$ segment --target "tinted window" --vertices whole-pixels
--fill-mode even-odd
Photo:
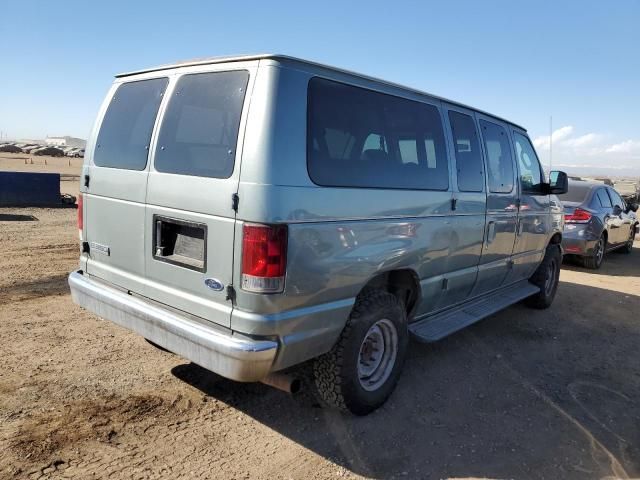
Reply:
[[[542,176],[540,164],[535,151],[528,138],[520,133],[514,132],[515,147],[519,168],[521,191],[525,193],[530,192],[537,193],[542,191]]]
[[[457,184],[460,191],[480,192],[484,190],[484,186],[483,163],[474,120],[471,116],[453,111],[449,111],[449,118],[453,135],[455,151],[457,174]]]
[[[510,146],[506,132],[504,128],[493,123],[481,120],[480,123],[482,129],[488,169],[489,191],[496,193],[510,193],[513,189],[513,164]]]
[[[608,208],[612,208],[612,204],[610,199],[605,190],[606,189],[599,189],[597,192],[597,196],[602,207]]]
[[[241,114],[249,75],[246,71],[221,72],[187,75],[179,79],[162,122],[155,157],[155,168],[161,172],[219,178],[227,178],[232,174]]]
[[[96,143],[96,147],[94,155],[94,163],[98,166],[134,170],[143,170],[146,166],[149,145],[153,128],[161,100],[168,82],[165,78],[126,83],[120,85],[111,100],[102,122]]]
[[[569,182],[568,190],[566,194],[558,195],[562,202],[583,203],[591,190],[591,184],[584,182]]]
[[[590,202],[589,206],[594,209],[599,209],[603,207],[603,206],[599,197],[598,196],[597,192],[594,192]]]
[[[612,205],[617,206],[624,210],[625,206],[625,203],[616,191],[612,189],[607,189],[608,192],[611,199],[611,201]]]
[[[318,78],[313,78],[309,83],[308,106],[308,132],[307,150],[309,175],[316,184],[331,186],[446,190],[448,186],[448,164],[441,120],[437,107]]]

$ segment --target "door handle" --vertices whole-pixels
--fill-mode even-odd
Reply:
[[[495,232],[495,223],[494,221],[490,221],[487,226],[487,245],[491,243],[492,243],[495,238],[496,233]]]

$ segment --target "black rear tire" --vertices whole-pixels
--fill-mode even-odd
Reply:
[[[344,329],[332,350],[316,359],[313,367],[315,384],[320,399],[329,406],[358,415],[366,415],[381,406],[393,392],[400,376],[406,355],[408,340],[407,318],[405,308],[395,295],[380,290],[369,290],[359,296]],[[368,367],[368,358],[364,358],[366,347],[370,345],[367,340],[379,325],[384,325],[384,329],[395,330],[395,340],[392,345],[380,349],[385,353],[395,351],[393,358],[379,363],[380,366],[386,365],[384,374],[375,382],[369,377],[362,375],[362,371]],[[388,338],[380,336],[383,346]],[[375,341],[374,346],[381,347]],[[378,352],[374,347],[373,351]]]
[[[582,257],[582,262],[584,267],[586,268],[595,270],[600,268],[602,264],[606,250],[607,244],[606,238],[603,233],[599,239],[592,254],[593,255]]]
[[[546,249],[545,255],[543,260],[529,280],[533,284],[539,287],[540,292],[526,299],[526,304],[532,308],[545,309],[551,305],[555,297],[559,281],[560,268],[562,261],[562,255],[560,247],[556,244],[549,244]]]

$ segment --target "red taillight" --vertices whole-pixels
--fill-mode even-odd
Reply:
[[[82,242],[83,238],[83,234],[82,236],[83,228],[83,196],[81,192],[78,197],[77,206],[77,221],[80,239]]]
[[[242,263],[242,290],[261,293],[275,293],[283,291],[286,268],[287,226],[243,225]]]
[[[580,208],[576,208],[572,214],[565,214],[565,223],[587,223],[591,219],[592,215],[587,211]]]

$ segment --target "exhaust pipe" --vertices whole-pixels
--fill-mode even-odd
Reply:
[[[282,373],[275,372],[268,375],[260,381],[262,383],[290,394],[294,395],[301,390],[302,383],[300,379],[291,375]]]

